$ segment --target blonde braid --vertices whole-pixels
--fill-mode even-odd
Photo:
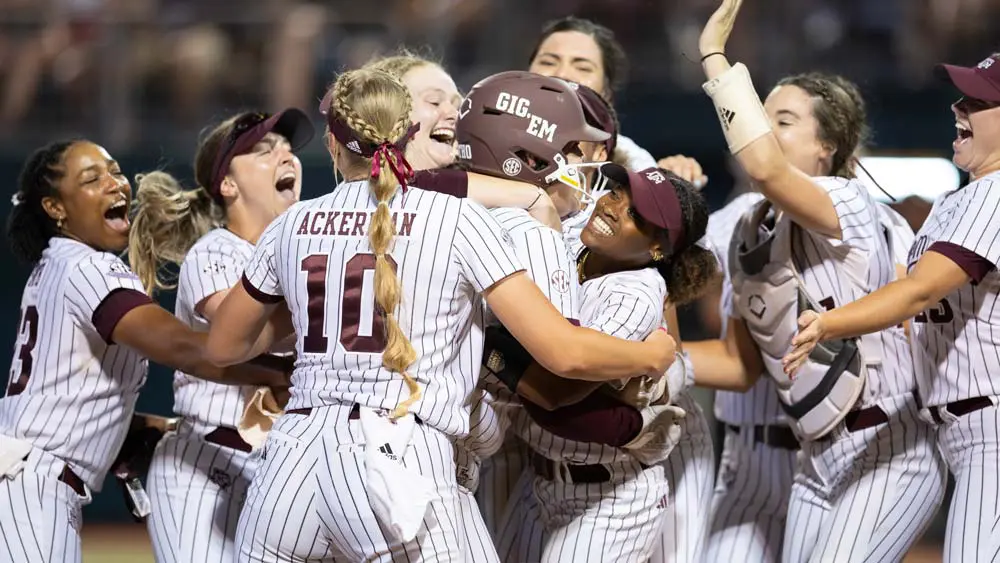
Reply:
[[[369,227],[368,240],[376,259],[374,280],[376,305],[385,318],[386,346],[382,354],[383,366],[402,375],[410,393],[409,397],[398,404],[391,414],[393,418],[404,416],[412,404],[422,397],[419,385],[405,370],[418,359],[416,351],[399,326],[396,315],[402,296],[402,287],[396,272],[396,264],[388,253],[395,234],[389,203],[399,186],[390,166],[390,160],[398,166],[395,154],[384,154],[378,178],[369,178],[369,187],[378,204]],[[411,101],[408,91],[397,79],[382,71],[361,69],[344,74],[335,82],[333,96],[333,109],[357,135],[366,141],[375,144],[394,142],[404,135],[410,125],[409,117]],[[369,119],[361,116],[367,113],[373,114]],[[364,159],[369,167],[371,159]],[[393,107],[396,112],[386,111]],[[377,83],[386,83],[383,88]]]

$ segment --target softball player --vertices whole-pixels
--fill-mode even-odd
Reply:
[[[991,469],[999,463],[997,431],[1000,421],[996,405],[1000,392],[993,380],[997,369],[995,328],[1000,322],[995,305],[1000,287],[1000,277],[997,273],[999,222],[993,218],[1000,205],[1000,166],[1000,142],[992,132],[1000,120],[1000,56],[994,54],[971,68],[943,64],[940,70],[964,96],[952,106],[957,132],[953,145],[953,163],[970,173],[972,183],[939,197],[910,250],[908,276],[857,301],[821,314],[803,314],[799,320],[800,332],[794,339],[795,348],[784,360],[787,372],[794,373],[812,348],[825,339],[873,332],[912,318],[912,350],[924,418],[935,425],[937,442],[956,480],[945,543],[945,561],[982,561],[995,559],[1000,553],[1000,545],[993,528],[1000,514],[997,474]]]
[[[667,474],[671,484],[663,541],[653,559],[653,563],[698,561],[707,536],[708,524],[707,512],[698,508],[710,504],[714,469],[714,453],[711,441],[711,433],[701,408],[688,393],[679,393],[672,401],[688,413],[680,422],[683,429],[682,440],[667,463]],[[599,93],[607,100],[611,100],[615,89],[624,81],[627,63],[624,51],[611,30],[592,21],[571,16],[547,23],[530,58],[529,70],[545,75],[555,76],[587,86]],[[611,154],[612,160],[632,170],[640,170],[657,166],[652,156],[626,136],[618,134]],[[700,167],[691,159],[678,156],[671,159],[672,169],[697,186],[708,180],[700,174]],[[586,223],[588,215],[584,215],[579,221],[563,221],[568,243],[572,244],[572,238]],[[691,178],[684,174],[688,171],[697,171]]]
[[[277,114],[242,113],[219,124],[202,140],[195,157],[195,175],[200,187],[187,192],[169,175],[161,171],[140,176],[130,243],[129,261],[150,292],[174,287],[161,274],[166,261],[180,263],[175,315],[195,330],[206,332],[219,304],[238,279],[253,251],[253,243],[271,220],[300,198],[302,170],[294,151],[307,144],[315,132],[305,113],[291,108]],[[258,463],[236,429],[253,388],[221,385],[201,380],[179,371],[174,376],[174,411],[183,418],[177,431],[167,434],[156,447],[147,481],[153,507],[148,524],[157,562],[216,562],[235,558],[234,537],[244,495]]]
[[[21,313],[7,391],[0,403],[0,484],[0,496],[9,508],[0,515],[0,532],[6,540],[0,546],[0,560],[22,562],[81,561],[81,510],[98,490],[125,437],[139,390],[146,379],[146,358],[222,382],[232,377],[204,361],[205,335],[196,334],[168,312],[153,303],[132,271],[116,255],[128,245],[131,188],[118,163],[102,147],[85,140],[56,142],[36,151],[25,164],[7,223],[7,236],[15,257],[34,266],[22,298]],[[276,384],[285,374],[243,371],[248,384]]]
[[[663,464],[646,465],[622,449],[591,442],[585,443],[559,437],[537,425],[523,412],[514,417],[515,432],[531,447],[532,474],[519,482],[520,488],[507,514],[501,537],[501,557],[508,561],[621,560],[646,561],[659,537],[666,503],[667,485]],[[663,303],[669,290],[672,300],[682,303],[696,296],[716,267],[712,254],[689,241],[702,237],[708,213],[693,186],[657,168],[631,174],[619,165],[602,166],[603,175],[613,180],[613,189],[600,200],[582,238],[587,247],[580,254],[577,271],[584,282],[581,289],[581,323],[630,338],[642,337],[662,322]]]
[[[669,363],[670,339],[661,333],[639,345],[574,327],[558,315],[525,276],[497,222],[479,206],[468,201],[415,189],[402,194],[410,170],[401,153],[416,127],[410,125],[410,99],[405,86],[384,71],[360,70],[341,74],[327,97],[328,146],[336,166],[349,180],[324,197],[297,204],[271,224],[261,237],[241,284],[229,292],[210,328],[209,345],[214,361],[227,365],[268,347],[275,336],[258,332],[277,302],[287,300],[295,326],[297,359],[287,411],[274,425],[262,450],[262,461],[248,493],[237,534],[241,561],[390,557],[460,557],[459,525],[455,521],[457,488],[452,440],[468,433],[470,413],[466,402],[477,379],[482,343],[483,311],[479,293],[508,328],[557,371],[571,377],[619,377],[663,369]],[[571,361],[565,357],[567,346],[575,352]]]
[[[806,439],[792,490],[782,556],[787,561],[830,559],[899,559],[917,539],[932,517],[943,494],[944,477],[940,460],[930,440],[929,429],[918,419],[913,380],[902,327],[894,327],[858,343],[856,377],[846,368],[830,368],[824,377],[837,376],[837,385],[867,379],[865,386],[855,386],[860,399],[844,399],[844,390],[827,395],[828,402],[807,405],[804,398],[788,404],[790,414],[799,411],[792,423]],[[767,205],[779,210],[770,229],[776,242],[787,236],[791,267],[799,278],[790,278],[809,297],[828,309],[853,300],[891,281],[896,276],[889,243],[882,228],[879,209],[860,182],[839,178],[808,178],[785,156],[776,137],[808,134],[815,125],[806,116],[817,107],[806,89],[792,83],[779,85],[768,97],[765,110],[757,98],[744,65],[730,67],[723,51],[741,2],[726,0],[704,28],[699,44],[708,81],[704,87],[715,103],[731,150],[766,197],[740,224],[754,220],[768,226]],[[772,278],[762,282],[752,277],[748,257],[730,265],[734,289],[732,308],[742,320],[730,323],[744,327],[760,349],[746,371],[755,374],[767,368],[772,377],[789,389],[774,356],[788,351],[793,316],[775,311],[795,311],[774,297],[788,292]],[[825,157],[835,175],[848,166],[853,153],[827,141]],[[751,225],[738,226],[731,247],[735,255],[760,243],[752,241]],[[782,243],[774,242],[766,267],[776,267]],[[827,95],[850,96],[832,83]],[[900,517],[911,518],[911,525],[901,529],[896,523]],[[840,407],[823,420],[825,405]],[[922,498],[919,510],[910,505],[913,498]],[[853,129],[852,147],[857,145],[858,129]],[[772,121],[777,123],[778,132],[771,134]]]

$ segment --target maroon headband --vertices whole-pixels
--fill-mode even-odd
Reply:
[[[403,136],[394,142],[385,141],[379,144],[369,142],[356,133],[330,106],[332,89],[323,99],[320,106],[320,112],[326,116],[328,128],[335,139],[353,153],[366,158],[372,158],[371,177],[377,179],[381,171],[381,165],[383,160],[389,164],[391,170],[404,191],[407,187],[407,182],[413,178],[413,169],[406,160],[404,154],[405,148],[409,142],[420,128],[420,123],[413,123]]]
[[[222,204],[221,185],[228,172],[232,159],[249,151],[271,131],[286,138],[291,146],[292,151],[297,151],[308,143],[314,135],[314,129],[307,115],[297,108],[290,108],[273,115],[262,113],[247,113],[238,118],[217,153],[213,167],[212,182],[208,191],[217,203]]]
[[[619,165],[611,163],[602,166],[600,171],[603,175],[620,184],[629,186],[636,211],[646,220],[658,227],[667,230],[672,252],[676,253],[684,249],[685,241],[683,215],[675,187],[663,170],[654,167],[637,172],[630,171]]]

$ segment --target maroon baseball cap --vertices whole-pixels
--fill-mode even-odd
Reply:
[[[683,216],[676,190],[666,171],[653,167],[636,172],[630,171],[618,164],[609,163],[601,166],[601,174],[619,184],[629,187],[634,207],[643,219],[660,228],[667,230],[672,250],[676,251],[684,245],[684,229]]]
[[[296,108],[289,108],[275,114],[257,112],[242,114],[235,122],[221,145],[213,167],[212,184],[208,191],[217,202],[222,203],[221,185],[228,172],[232,159],[249,151],[271,131],[286,138],[294,151],[301,149],[314,137],[315,130],[309,118],[303,111]]]
[[[939,65],[935,68],[938,76],[950,82],[966,96],[985,101],[1000,103],[1000,55],[994,54],[980,62],[974,67],[966,67],[944,64]]]

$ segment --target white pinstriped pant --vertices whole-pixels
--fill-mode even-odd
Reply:
[[[707,562],[728,560],[735,554],[739,554],[740,560],[749,563],[772,563],[780,560],[789,499],[796,467],[797,450],[789,450],[753,442],[752,424],[749,432],[739,433],[727,428],[712,505],[712,520],[704,557]]]
[[[263,447],[260,465],[249,489],[237,530],[238,562],[335,561],[408,561],[437,562],[465,560],[461,525],[456,519],[460,513],[452,442],[446,435],[425,425],[417,424],[403,462],[434,481],[436,496],[431,502],[421,528],[412,542],[401,544],[388,537],[370,506],[365,485],[364,438],[358,420],[348,420],[351,404],[313,408],[309,415],[285,414],[276,422]]]
[[[247,490],[257,466],[255,455],[207,442],[185,422],[177,431],[166,434],[156,447],[146,482],[152,507],[147,523],[157,563],[214,563],[233,560],[236,552],[234,540],[240,513]]]
[[[956,484],[949,511],[945,545],[945,563],[972,563],[997,561],[1000,557],[1000,452],[1000,410],[995,406],[966,414],[937,428],[937,442],[947,463],[955,478]]]
[[[888,423],[855,432],[847,432],[842,424],[834,431],[830,439],[804,443],[788,509],[788,521],[783,546],[783,562],[860,562],[899,561],[924,532],[936,513],[943,499],[946,475],[944,465],[933,438],[933,428],[919,419],[913,394],[901,396],[879,398],[877,403],[889,417]]]
[[[714,453],[710,429],[703,411],[698,403],[686,392],[677,397],[675,404],[685,410],[688,414],[681,420],[682,438],[663,464],[669,485],[669,499],[663,522],[663,532],[649,563],[694,563],[700,561],[708,537],[710,510],[715,472]]]
[[[73,563],[82,561],[82,546],[79,532],[82,521],[82,507],[90,503],[90,496],[81,497],[73,489],[58,479],[66,463],[38,449],[33,449],[25,462],[24,469],[12,478],[0,478],[0,561],[15,563]]]
[[[499,527],[519,478],[526,465],[527,459],[527,447],[521,439],[508,431],[500,450],[488,458],[481,460],[478,475],[478,486],[475,491],[475,497],[487,529],[491,537],[497,540],[499,536]]]
[[[610,562],[620,563],[646,560],[652,552],[662,526],[667,485],[662,466],[658,465],[644,469],[634,460],[607,465],[612,479],[605,483],[578,484],[550,481],[535,476],[531,468],[525,470],[515,487],[503,521],[498,549],[502,561],[509,563]]]

